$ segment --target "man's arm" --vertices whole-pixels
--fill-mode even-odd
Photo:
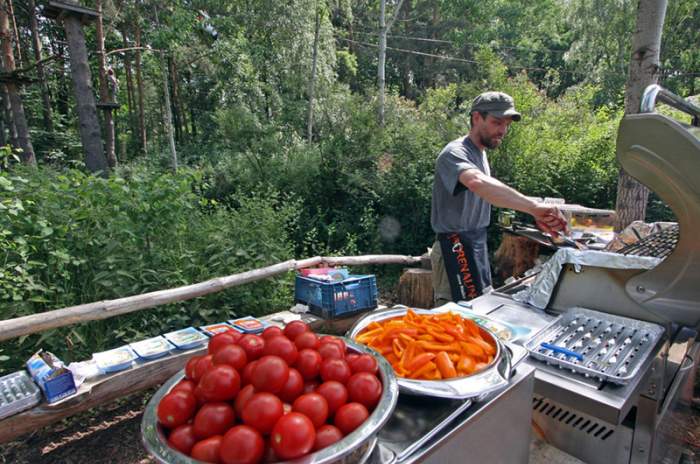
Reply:
[[[459,180],[464,186],[491,204],[497,207],[513,209],[527,213],[533,216],[538,226],[546,232],[553,232],[566,231],[567,224],[564,218],[556,207],[536,202],[528,198],[519,192],[496,179],[486,175],[477,169],[467,169],[460,173]]]

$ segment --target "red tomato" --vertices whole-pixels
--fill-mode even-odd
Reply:
[[[345,384],[352,374],[347,362],[341,359],[325,359],[321,365],[320,374],[323,381],[335,380]],[[334,345],[325,345],[329,347]]]
[[[222,348],[228,345],[232,345],[236,343],[236,340],[229,330],[226,332],[219,333],[211,337],[208,343],[208,353],[214,355]]]
[[[315,442],[316,433],[311,420],[304,415],[296,412],[292,412],[279,419],[272,430],[271,441],[271,445],[277,457],[283,460],[288,460],[297,458],[309,453],[312,449]]]
[[[266,340],[273,337],[283,335],[283,331],[280,327],[274,326],[268,326],[270,327],[266,327],[262,333],[262,337]]]
[[[227,364],[235,368],[240,372],[247,364],[247,356],[245,350],[238,345],[230,344],[220,348],[213,358],[213,365],[223,364]]]
[[[222,439],[222,435],[216,435],[197,442],[191,450],[191,457],[197,460],[209,463],[213,463],[215,464],[219,462],[219,452]]]
[[[374,357],[368,354],[363,354],[353,357],[347,356],[346,359],[353,373],[364,372],[368,372],[375,375],[378,371],[378,363]]]
[[[266,355],[271,355],[278,356],[286,361],[286,363],[291,366],[297,361],[298,355],[298,350],[294,343],[284,336],[279,336],[270,338],[265,341],[265,348],[263,354]]]
[[[262,356],[265,348],[265,340],[261,337],[257,335],[251,334],[247,334],[242,336],[238,343],[245,351],[247,356],[248,361],[255,360]]]
[[[276,393],[283,389],[288,379],[289,373],[289,368],[286,362],[281,357],[269,355],[259,359],[252,371],[251,378],[251,382],[257,391],[262,391]]]
[[[287,324],[284,329],[283,332],[286,337],[291,340],[295,340],[296,337],[302,333],[310,330],[307,324],[300,320],[295,320]]]
[[[197,401],[195,396],[190,392],[182,391],[170,392],[162,398],[159,403],[157,409],[157,414],[159,422],[166,427],[172,429],[185,423],[191,418],[195,411],[197,406]]]
[[[379,401],[382,393],[382,384],[376,376],[368,372],[359,372],[351,376],[348,380],[346,385],[348,392],[351,401],[357,402],[362,404],[370,410],[374,408]]]
[[[257,361],[253,361],[253,362],[248,363],[243,370],[242,375],[242,385],[246,385],[250,384],[251,380],[252,372],[254,367],[257,363]]]
[[[299,350],[306,349],[319,349],[320,343],[318,336],[312,332],[308,331],[300,334],[294,339],[294,343]]]
[[[270,432],[277,421],[283,414],[283,405],[280,399],[276,396],[270,393],[263,392],[261,393],[255,393],[247,402],[243,408],[242,417],[244,423],[253,427],[261,433],[266,434]]]
[[[278,394],[280,399],[285,402],[293,402],[298,396],[302,394],[304,387],[304,382],[303,378],[297,369],[291,368],[289,370],[289,375],[284,387]]]
[[[207,438],[216,435],[221,435],[227,431],[235,422],[236,417],[233,407],[229,404],[225,402],[213,402],[202,405],[195,415],[193,423],[194,431],[195,436],[199,439]]]
[[[327,401],[323,396],[317,393],[306,393],[297,398],[294,402],[292,406],[293,411],[301,413],[307,416],[312,422],[315,428],[318,428],[324,424],[328,417],[329,410]]]
[[[320,367],[322,362],[322,357],[316,350],[304,349],[299,352],[298,359],[294,367],[298,370],[304,379],[308,380],[317,377],[320,371]]]
[[[328,343],[334,343],[338,345],[344,353],[347,349],[345,342],[340,338],[328,335],[322,336],[320,341],[321,345]]]
[[[195,355],[190,358],[187,362],[185,368],[185,378],[194,380],[195,378],[194,374],[195,366],[199,360],[204,357],[201,355]]]
[[[328,343],[321,344],[318,350],[319,353],[323,359],[344,359],[345,353],[339,344],[327,342]]]
[[[344,435],[346,435],[352,432],[368,418],[369,412],[365,406],[356,402],[348,403],[340,407],[336,412],[334,420],[334,425],[339,428]]]
[[[329,424],[325,424],[316,430],[316,438],[313,450],[316,451],[324,448],[342,439],[343,435],[341,431],[336,427]]]
[[[320,382],[316,379],[312,379],[310,380],[306,380],[304,383],[304,388],[303,392],[304,394],[308,393],[312,393],[316,391],[316,390],[320,384]]]
[[[234,403],[234,407],[237,417],[241,418],[242,416],[243,409],[250,398],[256,393],[254,386],[250,384],[242,388],[236,398]]]
[[[170,391],[170,393],[177,391],[184,391],[188,392],[193,393],[196,386],[195,382],[189,379],[183,379],[174,386]]]
[[[231,366],[225,364],[221,364],[213,367],[207,371],[199,382],[200,396],[207,401],[226,401],[235,398],[240,389],[240,377],[236,369]]]
[[[207,355],[200,358],[194,367],[193,376],[192,381],[199,382],[206,371],[208,371],[213,365],[213,355]]]
[[[333,415],[337,410],[339,408],[347,402],[348,398],[348,392],[345,386],[341,383],[337,381],[331,380],[320,385],[316,390],[316,392],[323,396],[327,402],[329,410],[329,415]]]
[[[168,443],[170,446],[183,453],[189,455],[194,445],[197,441],[193,431],[193,426],[189,424],[180,425],[171,432],[168,438]]]
[[[360,356],[360,355],[361,354],[349,352],[351,353],[346,353],[345,360],[350,364],[352,361]]]
[[[239,425],[230,429],[223,437],[219,452],[219,457],[222,463],[227,464],[255,464],[260,462],[264,454],[264,442],[263,438],[259,432],[253,428],[246,425]]]
[[[237,344],[242,337],[243,335],[244,334],[235,329],[230,329],[225,333],[228,333],[234,340]]]

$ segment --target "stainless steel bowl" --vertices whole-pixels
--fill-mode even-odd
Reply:
[[[444,380],[420,380],[397,377],[400,392],[409,394],[458,399],[473,399],[477,400],[486,395],[507,385],[512,374],[512,364],[510,352],[494,334],[483,326],[479,326],[483,336],[489,339],[495,344],[497,351],[491,363],[481,370],[470,375]],[[402,316],[406,314],[408,307],[397,307],[389,309],[371,312],[357,321],[348,331],[346,336],[352,340],[367,326],[371,323]],[[428,310],[414,309],[413,311],[419,314],[437,314],[451,310],[445,309],[438,309]],[[463,317],[470,318],[465,313],[452,309],[453,313],[459,314]]]
[[[284,462],[296,464],[325,464],[329,463],[340,464],[357,464],[365,462],[370,455],[376,443],[376,435],[379,429],[387,422],[394,410],[398,399],[399,391],[397,380],[392,367],[385,359],[374,351],[349,339],[340,337],[344,340],[349,349],[356,352],[371,354],[377,359],[379,367],[379,376],[383,385],[383,391],[378,404],[367,420],[357,429],[333,445],[295,460]],[[141,424],[142,440],[146,449],[159,463],[168,464],[195,464],[199,462],[187,456],[168,446],[164,431],[157,421],[157,406],[160,401],[171,389],[178,382],[184,377],[184,372],[180,371],[161,386],[146,406]]]

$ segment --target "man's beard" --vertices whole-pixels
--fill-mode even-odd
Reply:
[[[481,144],[486,147],[490,149],[494,149],[501,145],[502,140],[481,135],[480,138]]]

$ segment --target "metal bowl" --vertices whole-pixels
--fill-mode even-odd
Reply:
[[[497,350],[492,362],[479,371],[466,376],[443,380],[420,380],[398,377],[397,380],[401,393],[457,399],[478,399],[507,385],[512,374],[512,364],[510,352],[494,334],[483,326],[478,325],[483,337],[493,342]],[[353,340],[370,323],[403,316],[409,309],[403,306],[389,309],[371,312],[357,321],[348,331],[346,336]],[[413,309],[417,314],[436,314],[451,311],[469,319],[466,314],[454,309],[435,309],[431,310]]]
[[[379,376],[383,385],[383,391],[378,404],[365,422],[354,431],[333,445],[295,460],[285,462],[291,464],[325,464],[329,463],[340,464],[357,464],[365,462],[369,457],[376,443],[376,435],[378,431],[388,420],[392,414],[398,400],[399,390],[396,377],[390,364],[381,356],[372,350],[347,338],[339,337],[343,339],[351,351],[373,355],[377,360],[379,368]],[[157,421],[157,406],[160,401],[171,389],[178,382],[184,377],[184,372],[180,371],[161,386],[146,406],[141,424],[142,440],[146,449],[159,463],[168,464],[195,464],[199,462],[179,452],[168,445],[163,429]]]

